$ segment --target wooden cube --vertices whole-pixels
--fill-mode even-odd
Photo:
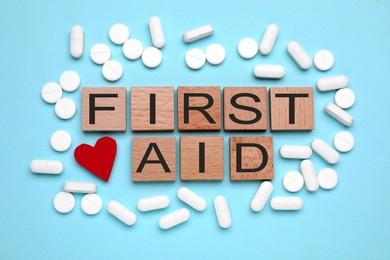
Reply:
[[[267,87],[224,87],[223,91],[224,93],[224,130],[231,130],[267,130],[268,123],[267,98]]]
[[[221,129],[221,105],[220,94],[221,90],[220,87],[178,87],[178,131],[215,131]]]
[[[82,131],[126,131],[126,87],[82,87]]]
[[[273,142],[272,136],[256,136],[254,137],[230,137],[230,178],[232,181],[241,180],[270,180],[274,178]]]
[[[180,174],[181,180],[224,180],[224,138],[221,136],[182,136],[180,139]]]
[[[173,87],[131,87],[131,131],[174,131],[174,91]]]
[[[132,180],[135,182],[158,181],[176,181],[176,137],[170,138],[132,138]]]
[[[270,96],[270,119],[271,131],[281,131],[304,130],[314,130],[314,106],[313,87],[285,87],[281,88],[277,87],[278,88],[270,88],[269,94]]]

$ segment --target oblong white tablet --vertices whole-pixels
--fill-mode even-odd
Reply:
[[[216,214],[220,227],[224,228],[228,228],[231,226],[232,222],[230,213],[226,199],[224,196],[216,196],[214,200],[214,205]]]
[[[49,160],[32,160],[30,164],[30,169],[33,173],[46,174],[60,174],[63,172],[64,168],[63,164],[59,161]]]
[[[104,78],[109,81],[116,81],[120,79],[123,73],[123,69],[121,63],[117,62],[119,61],[112,60],[108,60],[110,61],[105,62],[103,66],[102,67],[102,73]]]
[[[129,39],[130,35],[130,34],[129,30],[127,26],[123,24],[115,24],[110,28],[109,33],[109,37],[112,43],[119,45],[123,44]]]
[[[202,68],[204,66],[206,59],[205,53],[200,49],[196,48],[192,48],[194,49],[191,49],[186,53],[185,60],[187,66],[192,69],[195,70]]]
[[[153,16],[149,18],[148,22],[150,33],[152,40],[153,46],[160,49],[164,47],[165,43],[165,38],[163,29],[162,24],[160,18],[156,16]]]
[[[177,193],[178,198],[184,202],[198,211],[202,211],[206,209],[207,205],[207,204],[206,200],[186,187],[183,187],[179,189]]]
[[[277,37],[279,30],[278,26],[275,24],[271,24],[269,25],[268,25],[263,35],[262,40],[259,46],[259,52],[263,55],[267,55],[271,52]]]
[[[206,37],[211,35],[214,31],[213,26],[210,24],[208,24],[192,30],[184,33],[183,35],[183,39],[185,43],[189,43]]]
[[[345,131],[340,131],[342,132],[337,133],[334,138],[334,145],[337,150],[341,152],[347,152],[353,149],[355,142],[353,135],[349,132]]]
[[[256,212],[258,212],[262,210],[267,202],[273,190],[273,184],[269,181],[263,181],[259,187],[250,204],[251,209]]]
[[[297,159],[306,159],[310,158],[312,154],[312,150],[309,146],[289,145],[283,145],[280,149],[280,154],[282,158]]]
[[[128,39],[124,44],[122,48],[122,50],[126,58],[130,60],[136,60],[141,57],[143,51],[143,47],[142,43],[138,40],[134,39]]]
[[[70,33],[70,53],[73,58],[81,58],[83,54],[84,48],[84,33],[83,29],[80,25],[76,25],[72,27]]]
[[[260,78],[279,79],[285,76],[285,69],[283,66],[279,65],[275,65],[257,64],[254,69],[254,73],[255,77]]]
[[[137,206],[138,210],[142,211],[142,212],[160,209],[168,207],[170,203],[170,200],[168,196],[164,195],[158,195],[160,196],[156,196],[145,198],[141,198],[143,199],[138,200]]]
[[[97,183],[89,182],[71,182],[67,181],[69,182],[64,182],[64,186],[63,187],[64,191],[68,192],[81,193],[95,193],[97,189],[96,184]]]
[[[314,166],[311,160],[305,159],[307,160],[303,160],[300,164],[300,171],[303,177],[305,185],[308,191],[313,192],[319,189],[319,185],[317,177]]]
[[[303,202],[301,198],[299,197],[273,197],[270,203],[272,209],[275,210],[300,210],[303,206]]]
[[[340,154],[329,145],[321,139],[317,138],[318,139],[313,140],[311,144],[312,149],[322,158],[327,162],[330,164],[335,164],[339,162],[340,158]]]
[[[81,201],[81,207],[83,212],[89,215],[94,215],[100,212],[102,208],[102,200],[100,196],[96,194],[88,194],[84,196]]]
[[[77,90],[80,85],[80,78],[78,74],[74,71],[69,70],[62,73],[59,80],[59,83],[62,89],[68,92],[72,92],[76,90]]]
[[[224,47],[218,44],[210,44],[212,45],[208,46],[205,53],[207,62],[213,65],[217,65],[221,64],[224,60],[226,56],[226,53]]]
[[[312,64],[312,60],[310,57],[305,51],[296,41],[291,41],[287,46],[287,51],[288,53],[296,63],[302,70],[306,70],[310,68]]]
[[[189,220],[190,218],[190,214],[189,210],[185,208],[182,208],[178,210],[163,216],[159,219],[159,224],[160,228],[165,230],[185,222]]]
[[[51,137],[50,140],[50,144],[53,149],[59,152],[63,152],[69,149],[72,143],[72,139],[70,135],[67,131],[61,130],[57,130],[59,131],[54,132]]]
[[[96,64],[100,65],[110,60],[111,56],[111,52],[109,47],[105,44],[101,43],[97,44],[96,44],[91,48],[90,55],[91,60]]]
[[[61,86],[58,84],[54,82],[49,82],[44,85],[41,90],[41,96],[44,101],[48,103],[55,103],[59,101],[62,97],[63,92]]]
[[[316,84],[318,90],[322,92],[327,91],[344,88],[348,86],[349,82],[349,78],[343,75],[339,75],[341,76],[335,76],[323,78],[319,79]]]
[[[162,60],[162,54],[160,50],[154,47],[149,47],[144,50],[141,58],[144,65],[149,68],[155,68],[159,66],[161,64]]]
[[[283,178],[283,185],[287,191],[293,192],[297,192],[301,190],[304,184],[304,180],[301,174],[302,173],[300,173],[296,171],[290,171],[286,173]]]
[[[59,192],[55,197],[53,201],[53,205],[56,211],[57,211],[60,213],[67,213],[73,210],[73,209],[75,205],[75,200],[74,196],[70,193],[66,192]]]
[[[318,175],[318,179],[320,187],[324,189],[332,189],[337,185],[338,181],[338,176],[336,172],[332,169],[328,168],[324,168],[326,169],[321,170]]]
[[[66,98],[61,98],[55,105],[55,112],[58,117],[65,120],[72,118],[75,115],[76,111],[76,105],[72,99]]]
[[[250,59],[257,55],[258,47],[257,41],[251,38],[245,38],[241,40],[238,45],[238,52],[241,57],[245,59]]]
[[[136,223],[136,215],[130,210],[118,202],[114,200],[108,203],[107,208],[108,212],[120,220],[127,225],[132,225]]]
[[[355,102],[355,95],[353,91],[351,89],[347,88],[342,88],[344,89],[339,89],[335,94],[334,100],[337,106],[341,107],[339,108],[347,109],[353,106]]]
[[[354,122],[354,117],[347,112],[342,109],[336,105],[332,103],[328,103],[325,107],[325,112],[343,124],[347,126],[352,126]]]
[[[330,51],[326,50],[321,50],[317,52],[314,57],[314,64],[317,69],[321,71],[326,71],[333,67],[334,63],[334,57],[332,53]]]

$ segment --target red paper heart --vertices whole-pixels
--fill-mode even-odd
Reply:
[[[94,147],[87,144],[82,144],[77,147],[74,152],[74,156],[76,161],[82,166],[89,171],[98,177],[107,182],[110,177],[112,168],[115,160],[117,147],[115,139],[108,137],[103,137],[98,139]]]

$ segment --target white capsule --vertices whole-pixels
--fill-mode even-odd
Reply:
[[[224,196],[216,196],[214,200],[214,205],[219,225],[223,228],[228,228],[231,226],[232,222],[231,218],[230,213],[226,199]]]
[[[63,187],[64,191],[68,192],[81,193],[95,193],[97,189],[96,184],[97,183],[87,182],[64,182],[64,186]]]
[[[62,97],[63,92],[61,86],[58,84],[54,82],[49,82],[42,87],[41,92],[41,96],[44,101],[52,104],[58,102]]]
[[[354,117],[347,112],[336,105],[332,103],[328,103],[325,108],[325,112],[343,124],[347,126],[352,126],[354,122]]]
[[[66,192],[59,192],[55,197],[53,201],[53,205],[56,210],[57,211],[61,213],[67,213],[73,210],[73,209],[75,205],[75,200],[74,196],[70,193]]]
[[[303,160],[300,165],[300,170],[304,180],[305,185],[308,191],[313,192],[319,189],[319,185],[317,177],[314,166],[311,160],[309,160],[305,159],[307,160]]]
[[[63,162],[51,160],[32,160],[30,164],[30,169],[33,173],[46,174],[61,174],[63,171],[64,167],[62,163]]]
[[[50,140],[50,144],[53,149],[59,152],[63,152],[69,149],[71,145],[72,141],[72,139],[70,135],[67,131],[61,130],[57,130],[59,131],[54,132],[51,137]]]
[[[341,76],[335,76],[323,78],[319,79],[316,84],[318,90],[322,92],[327,91],[344,88],[348,86],[349,82],[349,78],[343,75],[339,75]]]
[[[76,72],[69,70],[62,73],[59,80],[59,83],[62,89],[66,91],[71,92],[75,91],[80,85],[80,79],[79,75]]]
[[[196,48],[192,48],[194,49],[191,49],[186,53],[185,60],[187,66],[192,69],[195,70],[202,68],[204,66],[206,59],[205,53],[200,49]]]
[[[338,176],[336,172],[332,169],[328,168],[324,168],[326,169],[321,170],[318,175],[318,179],[320,187],[324,189],[332,189],[337,185],[338,181]]]
[[[270,24],[266,29],[263,35],[262,41],[261,42],[259,46],[259,52],[263,55],[267,55],[271,52],[277,37],[279,30],[278,26],[275,24]]]
[[[116,81],[120,79],[123,73],[123,69],[121,63],[117,62],[119,61],[112,60],[108,60],[110,61],[105,62],[103,66],[102,67],[102,73],[104,78],[109,81]]]
[[[143,47],[142,43],[138,40],[134,39],[128,39],[124,44],[122,48],[122,50],[126,58],[130,60],[136,60],[141,57],[143,51]]]
[[[89,215],[94,215],[100,212],[102,208],[102,200],[100,196],[96,194],[88,194],[84,196],[81,201],[81,207],[83,212]]]
[[[123,24],[115,24],[110,28],[109,33],[109,37],[112,43],[119,45],[123,44],[129,39],[130,35],[130,34],[129,30],[127,26]]]
[[[355,96],[354,92],[351,89],[347,88],[343,88],[345,89],[340,89],[335,93],[334,100],[337,106],[341,107],[339,108],[347,109],[353,106],[355,102]]]
[[[84,48],[84,32],[82,27],[78,25],[76,25],[72,27],[70,33],[70,53],[73,58],[81,58],[83,54]]]
[[[111,52],[109,47],[105,44],[101,43],[97,44],[96,44],[91,48],[90,53],[90,57],[92,61],[96,64],[100,65],[110,60],[111,56]]]
[[[55,112],[58,117],[65,120],[72,118],[75,115],[76,111],[76,105],[72,99],[66,98],[61,98],[55,105]]]
[[[335,135],[334,140],[334,145],[337,150],[341,152],[347,152],[353,149],[355,143],[353,135],[349,132],[345,131],[342,131]]]
[[[273,185],[272,183],[268,181],[263,181],[265,182],[262,182],[257,191],[251,202],[250,206],[253,211],[257,212],[261,211],[264,207],[273,190]]]
[[[301,190],[304,184],[304,180],[301,173],[300,173],[296,171],[288,171],[283,178],[283,185],[287,191],[292,192],[297,192]]]
[[[314,57],[314,64],[317,69],[321,71],[326,71],[333,67],[334,63],[334,57],[332,53],[330,51],[326,50],[321,50],[317,52]]]
[[[280,154],[282,158],[297,159],[307,159],[311,157],[312,153],[312,151],[310,147],[308,146],[288,145],[283,145],[280,149]]]
[[[238,52],[241,57],[245,59],[250,59],[256,56],[258,49],[258,45],[256,41],[254,39],[250,38],[245,38],[241,40],[238,45]]]
[[[279,65],[275,65],[257,64],[254,69],[254,73],[255,77],[260,78],[280,79],[280,78],[284,77],[285,73],[285,69],[283,66]]]
[[[301,198],[299,197],[273,197],[270,203],[272,209],[277,210],[300,210],[303,206],[303,202]]]
[[[138,210],[142,211],[142,212],[160,209],[168,207],[170,203],[169,197],[165,195],[158,195],[160,196],[156,196],[145,198],[141,198],[143,199],[138,200],[137,206]]]
[[[160,50],[154,47],[149,47],[144,50],[142,54],[141,59],[144,65],[149,68],[154,68],[158,67],[161,64],[162,60],[162,54]]]
[[[206,209],[207,205],[207,204],[206,200],[186,187],[183,187],[179,189],[177,193],[178,198],[190,206],[199,211],[202,211]]]
[[[189,43],[206,37],[211,35],[214,31],[213,26],[209,24],[200,27],[184,33],[183,35],[183,39],[185,43]]]
[[[317,138],[318,139],[313,140],[311,144],[312,149],[322,158],[330,164],[335,164],[339,162],[340,158],[340,154],[329,145],[321,139]]]
[[[302,70],[306,70],[310,68],[312,64],[312,60],[310,57],[300,45],[295,41],[291,42],[287,45],[287,51],[292,58],[296,63]]]
[[[189,220],[190,218],[190,214],[189,210],[185,208],[182,208],[178,210],[163,216],[159,219],[159,224],[160,228],[165,230],[185,222]]]
[[[136,223],[136,215],[130,210],[118,202],[114,200],[108,203],[107,208],[108,212],[120,220],[127,225],[132,225]]]
[[[163,29],[162,24],[160,18],[156,16],[151,16],[148,21],[150,33],[152,40],[153,46],[160,49],[164,47],[165,43],[165,38]]]

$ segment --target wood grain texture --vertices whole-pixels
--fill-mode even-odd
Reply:
[[[132,138],[132,181],[136,182],[159,181],[176,181],[176,137],[170,138]],[[145,163],[142,171],[137,172],[142,160],[144,157],[150,144],[156,144],[169,169],[169,173],[165,171],[161,163]],[[160,160],[154,147],[147,158],[147,160]]]
[[[257,136],[255,137],[230,137],[230,178],[232,181],[249,180],[270,180],[274,178],[274,170],[273,147],[273,140],[271,136]],[[241,147],[241,159],[240,166],[238,166],[237,158],[238,154],[238,148],[237,144],[257,144],[261,146],[265,149],[268,159],[262,168],[258,170],[249,172],[243,172],[243,170],[255,169],[260,167],[263,162],[265,152],[264,154],[259,148],[249,146],[245,146]]]
[[[82,131],[126,131],[126,87],[82,87]],[[94,94],[102,94],[117,95],[117,97],[95,97],[95,107],[109,107],[115,110],[95,110],[95,122],[91,124],[90,117],[90,95]]]
[[[131,131],[174,131],[174,87],[131,87],[130,91],[131,93]],[[151,93],[154,97],[155,109],[150,110],[151,104]],[[151,113],[153,114],[155,120],[151,120]]]
[[[223,136],[182,136],[180,139],[180,176],[181,180],[224,180],[224,140]],[[200,147],[199,143],[204,143],[204,168],[200,170]]]
[[[217,131],[221,129],[221,91],[220,87],[216,86],[204,87],[186,87],[178,86],[178,131]],[[216,123],[210,123],[208,120],[200,111],[192,110],[189,111],[189,119],[188,123],[185,123],[184,106],[184,94],[207,94],[211,96],[213,100],[213,105],[209,108],[205,110]],[[206,106],[209,102],[207,98],[199,96],[200,97],[189,97],[189,106],[193,107],[197,107]]]
[[[313,87],[285,87],[281,88],[277,87],[278,88],[270,88],[269,95],[270,93],[270,119],[271,131],[281,131],[304,130],[314,130],[314,106]],[[289,95],[293,94],[298,95],[307,95],[307,97],[295,97],[295,113],[290,113],[291,99],[288,97],[278,97],[278,95],[285,95]],[[291,116],[293,116],[294,121],[293,122]]]
[[[268,124],[267,87],[224,87],[223,91],[224,93],[224,130],[245,130],[249,131],[258,130],[263,131],[267,130]],[[233,102],[241,106],[250,107],[256,109],[261,113],[259,117],[252,111],[243,109],[236,106]],[[245,123],[236,122],[232,120],[232,116],[239,120],[247,122],[251,120],[255,122],[249,124]],[[254,95],[257,99],[250,96],[244,96],[238,97],[240,95],[246,95],[244,94]],[[233,97],[237,97],[239,98],[232,99]]]

